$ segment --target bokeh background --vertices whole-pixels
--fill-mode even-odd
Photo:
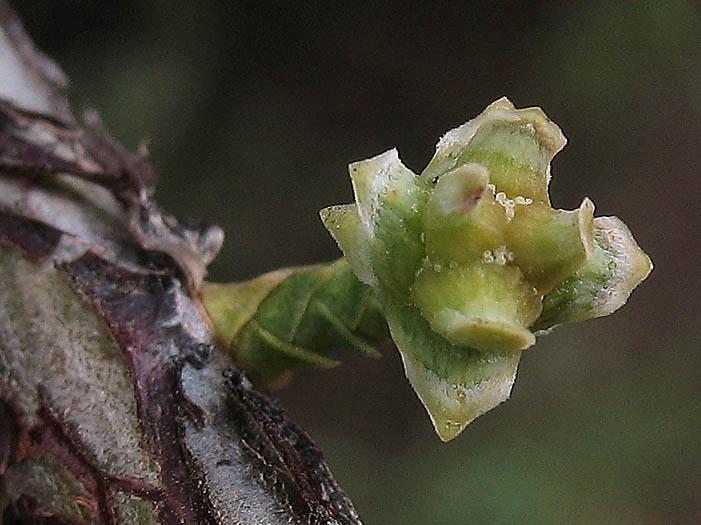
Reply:
[[[552,2],[343,3],[122,0],[118,1],[14,1],[38,45],[58,60],[72,79],[73,108],[97,107],[111,131],[131,149],[146,138],[161,175],[157,198],[172,213],[220,224],[228,234],[223,252],[210,269],[212,280],[240,280],[278,267],[330,260],[339,254],[316,216],[320,207],[352,200],[346,165],[397,145],[406,164],[417,171],[427,163],[439,135],[479,113],[492,100],[507,94],[517,106],[540,105],[563,129],[571,142],[554,161],[551,191],[555,206],[574,209],[585,195],[595,200],[598,215],[617,214],[626,221],[657,267],[623,309],[611,317],[557,329],[524,355],[511,400],[481,418],[449,445],[440,443],[403,375],[396,352],[389,346],[381,363],[342,353],[346,364],[332,371],[304,371],[279,397],[293,419],[305,427],[326,453],[329,462],[367,524],[558,523],[701,523],[701,347],[700,268],[701,10],[692,1]]]

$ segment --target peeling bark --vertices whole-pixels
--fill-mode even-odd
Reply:
[[[252,422],[255,434],[252,439],[264,437],[267,441],[254,450],[261,458],[272,457],[277,460],[277,469],[289,476],[298,488],[299,494],[310,516],[318,523],[361,523],[352,506],[348,505],[347,497],[335,481],[321,453],[310,439],[299,426],[287,420],[283,411],[267,398],[255,390],[243,374],[230,367],[225,372],[237,410]],[[266,447],[270,447],[274,454],[266,453]]]
[[[289,421],[275,404],[255,390],[212,343],[212,330],[196,293],[208,266],[221,245],[223,234],[217,227],[187,228],[161,212],[152,198],[156,175],[146,153],[130,154],[103,130],[95,113],[87,114],[81,126],[72,116],[63,91],[67,81],[58,67],[35,49],[8,5],[0,0],[0,309],[0,523],[103,524],[360,524],[354,508],[333,478],[319,450],[301,429]]]

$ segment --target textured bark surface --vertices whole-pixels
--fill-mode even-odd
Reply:
[[[130,154],[105,133],[93,112],[79,125],[72,116],[64,94],[66,79],[55,64],[36,51],[9,7],[0,0],[0,309],[0,523],[105,524],[215,524],[360,523],[351,503],[335,482],[321,454],[302,430],[285,419],[284,413],[250,384],[213,345],[210,325],[196,295],[208,264],[216,254],[224,236],[218,228],[187,229],[159,211],[152,197],[156,174],[145,152]]]

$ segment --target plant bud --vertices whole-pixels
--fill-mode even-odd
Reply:
[[[415,174],[402,164],[395,149],[350,166],[356,204],[323,209],[322,220],[344,253],[357,277],[373,288],[386,316],[391,334],[403,358],[407,376],[425,406],[441,439],[450,440],[476,417],[509,397],[521,351],[535,343],[534,332],[565,322],[579,321],[613,312],[624,303],[632,290],[647,276],[653,266],[623,223],[615,218],[594,218],[594,204],[587,198],[576,211],[553,209],[548,194],[551,158],[567,143],[562,131],[538,108],[517,109],[504,97],[487,107],[477,118],[447,133],[438,143],[435,155],[422,174]]]

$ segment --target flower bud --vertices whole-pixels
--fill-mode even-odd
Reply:
[[[558,127],[538,108],[517,109],[504,97],[487,107],[477,118],[447,133],[438,143],[434,157],[419,176],[403,165],[395,149],[349,167],[356,199],[354,204],[323,209],[322,220],[341,248],[358,278],[373,288],[387,318],[391,334],[403,358],[406,374],[425,406],[441,439],[451,440],[474,418],[508,398],[521,351],[535,343],[534,332],[563,322],[578,321],[610,313],[623,304],[632,290],[648,275],[652,265],[621,221],[615,218],[594,218],[594,204],[587,198],[576,211],[552,209],[548,193],[551,160],[567,141]]]

